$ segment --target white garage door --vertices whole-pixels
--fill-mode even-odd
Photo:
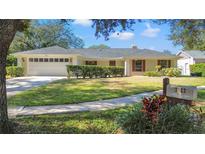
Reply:
[[[66,65],[70,64],[72,61],[70,59],[64,58],[29,58],[29,64],[28,75],[41,76],[66,76],[67,74]]]

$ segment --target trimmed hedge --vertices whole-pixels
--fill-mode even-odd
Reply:
[[[190,68],[191,74],[198,74],[198,76],[202,76],[200,75],[205,76],[205,63],[200,63],[191,65],[190,64]]]
[[[88,65],[67,65],[67,69],[68,77],[72,77],[71,76],[79,78],[79,77],[86,78],[99,78],[114,77],[121,76],[121,78],[124,74],[124,67],[108,66],[104,66]]]
[[[23,68],[22,67],[12,66],[8,66],[10,67],[6,67],[6,71],[8,76],[15,77],[19,77],[24,75],[23,72]]]

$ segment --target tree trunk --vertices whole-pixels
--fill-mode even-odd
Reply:
[[[9,48],[10,45],[17,31],[19,23],[22,20],[0,20],[0,133],[10,133],[11,131],[9,124],[7,108],[7,102],[6,85],[6,61]]]

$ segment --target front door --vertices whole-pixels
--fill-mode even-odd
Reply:
[[[189,75],[189,64],[187,63],[185,63],[185,68],[184,72],[185,70],[185,75]]]

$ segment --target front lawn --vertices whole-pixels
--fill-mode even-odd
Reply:
[[[122,131],[120,130],[115,122],[115,118],[121,113],[125,111],[125,110],[130,107],[125,107],[123,108],[110,110],[97,112],[86,112],[71,114],[48,115],[18,117],[12,120],[13,121],[15,125],[14,130],[15,133],[21,133],[25,134],[28,133],[32,134],[36,133],[45,134],[50,134],[50,133],[54,134],[58,133],[63,134],[63,133],[70,134],[105,134],[122,133]]]
[[[198,98],[196,102],[197,102],[196,107],[194,107],[199,109],[200,107],[205,114],[205,90],[199,90],[198,93]]]
[[[159,77],[132,76],[134,77],[113,78],[93,79],[78,79],[62,80],[51,83],[40,87],[34,88],[12,97],[8,99],[9,105],[35,106],[40,105],[47,105],[66,104],[70,104],[91,101],[107,99],[125,96],[131,95],[148,91],[158,90],[162,88],[162,82],[163,78]],[[177,78],[170,78],[172,84],[189,85],[199,86],[200,85],[205,85],[205,78],[183,77]]]

